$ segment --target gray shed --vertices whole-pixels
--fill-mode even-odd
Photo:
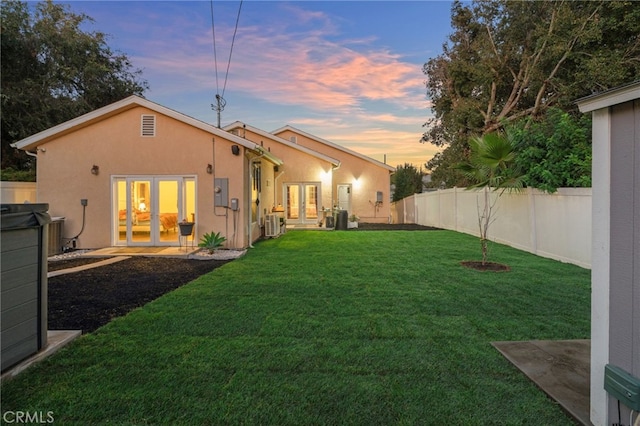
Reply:
[[[50,221],[47,204],[2,204],[0,208],[1,214],[0,268],[1,272],[0,290],[1,296],[0,340],[1,344],[1,369],[4,371],[47,346],[47,228]]]
[[[618,415],[628,422],[633,409],[639,412],[640,402],[640,81],[577,101],[581,113],[591,112],[593,120],[593,143],[592,262],[591,341],[591,420],[594,425],[609,425],[618,422]],[[631,419],[638,425],[640,420]]]

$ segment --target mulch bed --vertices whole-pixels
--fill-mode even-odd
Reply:
[[[414,224],[396,224],[374,223],[359,223],[357,228],[351,229],[354,231],[384,230],[400,230],[419,231],[423,231],[442,230],[439,228],[426,226]]]
[[[196,260],[160,257],[132,257],[123,261],[78,272],[48,278],[48,329],[53,330],[80,330],[84,333],[90,333],[114,319],[163,295],[228,262],[217,260]],[[50,271],[69,268],[102,260],[89,258],[77,258],[68,260],[48,262]]]

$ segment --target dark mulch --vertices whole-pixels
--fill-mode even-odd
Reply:
[[[464,261],[460,264],[468,268],[473,269],[480,271],[506,272],[510,271],[510,267],[506,265],[498,263],[490,262],[485,262],[483,265],[482,261]]]
[[[414,224],[395,224],[373,223],[359,223],[357,228],[352,229],[355,231],[382,230],[400,230],[421,231],[442,230],[438,228],[426,226]]]
[[[53,330],[80,330],[84,333],[92,332],[114,319],[163,295],[228,262],[215,260],[195,260],[159,257],[131,257],[129,259],[108,265],[96,267],[79,272],[48,278],[48,329]],[[68,268],[101,260],[83,258],[49,262],[50,270]]]

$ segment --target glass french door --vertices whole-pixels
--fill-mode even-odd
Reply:
[[[191,177],[122,177],[113,179],[114,229],[114,245],[139,246],[148,246],[179,245],[179,230],[178,223],[183,220],[195,221],[195,179]]]
[[[286,183],[285,188],[286,215],[287,223],[294,224],[317,224],[319,217],[319,183]]]

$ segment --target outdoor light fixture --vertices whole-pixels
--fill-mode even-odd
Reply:
[[[231,148],[233,155],[237,155],[236,156],[240,154],[240,147],[237,145],[232,145]]]
[[[94,164],[91,169],[91,173],[94,175],[98,175],[99,173],[99,166]]]
[[[209,174],[212,174],[213,172],[213,168],[212,164],[208,164],[206,168],[206,172]]]

